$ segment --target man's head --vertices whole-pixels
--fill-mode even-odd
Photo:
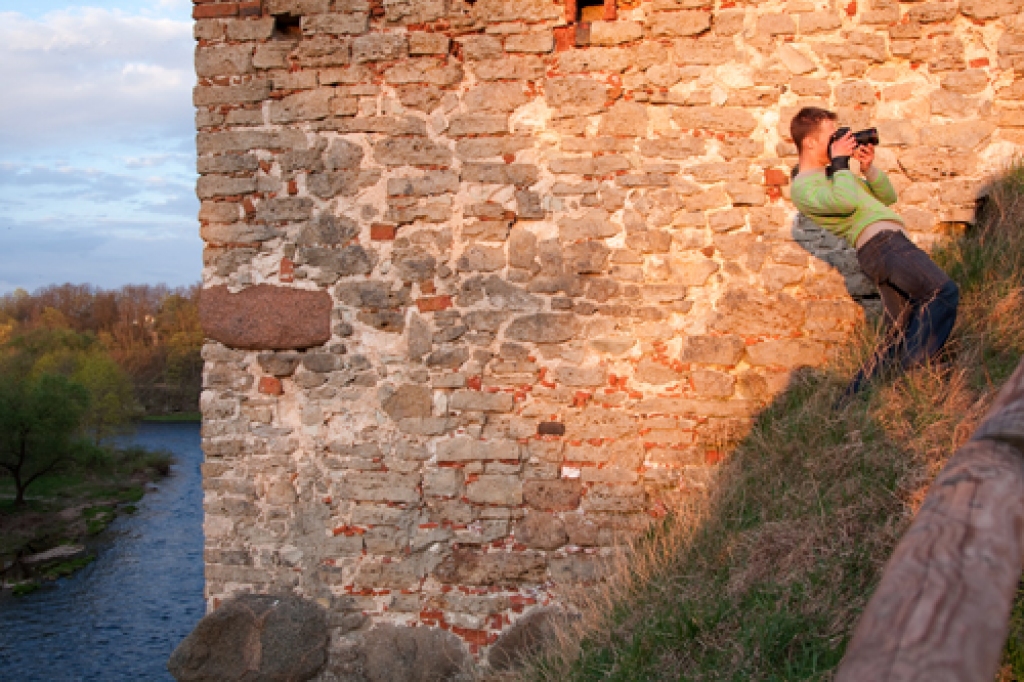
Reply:
[[[827,166],[829,162],[829,142],[832,135],[836,130],[838,118],[835,113],[816,107],[805,107],[798,112],[791,122],[791,135],[798,149],[802,162],[808,162],[817,166]]]

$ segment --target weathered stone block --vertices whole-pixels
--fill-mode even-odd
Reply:
[[[243,85],[212,86],[200,85],[193,90],[193,103],[197,106],[213,106],[219,104],[242,104],[255,101],[262,101],[270,96],[270,81],[259,80]]]
[[[618,102],[602,117],[599,130],[601,135],[642,137],[647,135],[648,123],[647,107],[639,103],[623,102]]]
[[[522,341],[536,343],[562,343],[575,337],[578,332],[578,326],[575,318],[572,314],[554,313],[539,313],[516,318],[511,322],[505,332],[506,338],[517,341]]]
[[[949,21],[956,17],[958,10],[958,3],[954,2],[927,2],[910,7],[906,16],[910,21],[924,24]]]
[[[451,468],[441,468],[427,471],[424,475],[423,482],[423,490],[425,495],[441,497],[458,497],[462,491],[464,479],[464,474],[461,469]]]
[[[669,37],[695,36],[708,30],[711,26],[711,12],[696,10],[685,10],[677,12],[654,13],[651,17],[648,24],[648,31],[651,36],[660,38]]]
[[[274,123],[287,123],[301,121],[316,120],[326,118],[330,112],[330,105],[331,91],[326,89],[321,89],[297,93],[271,103],[270,112],[270,120]]]
[[[600,239],[614,236],[621,232],[621,228],[610,221],[608,213],[604,210],[596,209],[590,211],[580,218],[564,218],[559,221],[559,231],[562,241],[571,242],[586,239]]]
[[[769,297],[747,290],[731,289],[717,303],[718,314],[712,326],[718,331],[746,335],[781,335],[797,330],[803,322],[804,314],[803,308],[796,300],[784,295]]]
[[[492,412],[496,413],[511,412],[514,406],[514,399],[512,395],[507,393],[492,393],[469,390],[454,391],[450,399],[449,405],[451,409],[465,411]]]
[[[328,292],[291,289],[262,284],[232,294],[226,286],[209,287],[201,293],[199,308],[200,322],[207,336],[229,347],[258,350],[285,350],[311,348],[325,343],[331,338],[330,316],[333,303]]]
[[[408,43],[405,36],[389,34],[373,34],[358,37],[351,42],[352,61],[357,64],[361,63],[398,60],[408,56]]]
[[[515,532],[516,540],[531,549],[554,550],[560,548],[568,542],[569,538],[562,520],[553,514],[533,512],[528,514],[516,527]]]
[[[535,509],[545,511],[570,511],[578,509],[582,492],[581,484],[578,479],[557,479],[553,480],[526,480],[523,487],[523,499],[526,504]]]
[[[554,35],[552,31],[535,31],[533,32],[508,36],[505,41],[505,50],[510,53],[530,53],[543,54],[550,53],[554,48]]]
[[[677,109],[673,114],[673,118],[682,129],[704,129],[722,132],[739,133],[749,133],[756,128],[757,123],[752,114],[745,109],[722,107],[691,107]]]
[[[516,506],[522,503],[523,497],[523,481],[518,475],[481,475],[475,480],[471,480],[466,486],[466,500],[478,504]]]
[[[394,137],[381,140],[374,145],[374,157],[378,162],[388,166],[401,166],[405,165],[420,166],[448,166],[452,158],[451,151],[425,138]]]
[[[238,76],[250,73],[253,68],[253,48],[249,45],[232,45],[230,46],[200,47],[196,49],[195,59],[196,73],[200,78],[212,78],[222,76]]]
[[[200,199],[208,199],[225,196],[248,194],[256,191],[256,181],[254,177],[235,177],[211,174],[202,176],[197,180],[196,193]]]
[[[464,436],[460,436],[447,440],[442,440],[437,443],[437,462],[491,461],[496,460],[519,461],[520,457],[519,444],[505,440],[484,441]]]
[[[500,585],[529,583],[538,584],[544,581],[546,562],[543,556],[536,554],[500,552],[483,553],[458,549],[436,569],[435,574],[440,581],[447,584],[474,585]]]
[[[594,113],[602,110],[607,100],[607,86],[591,78],[581,77],[561,77],[547,80],[544,85],[544,95],[549,106],[558,109],[564,109],[566,114],[579,115]]]
[[[457,262],[458,270],[465,272],[490,272],[502,269],[506,264],[506,260],[504,248],[500,246],[492,247],[479,244],[470,244],[463,252]]]
[[[995,124],[985,121],[970,121],[938,125],[924,126],[920,132],[920,139],[922,144],[936,147],[951,147],[972,150],[991,136],[996,129]]]
[[[302,18],[302,27],[304,34],[309,35],[320,33],[335,35],[360,35],[367,32],[369,28],[369,14],[365,12],[357,12],[355,13],[335,13],[319,15],[310,15]]]
[[[432,408],[432,396],[430,388],[420,385],[408,384],[400,387],[382,402],[382,408],[392,419],[399,420],[404,418],[427,417],[431,416]]]
[[[757,30],[759,34],[770,36],[781,35],[791,35],[796,33],[796,23],[794,17],[788,14],[766,14],[758,17],[757,26]]]
[[[804,34],[831,31],[840,28],[842,24],[842,19],[839,13],[834,11],[819,11],[815,12],[803,13],[799,15],[799,27],[800,33]]]
[[[545,70],[544,63],[538,56],[508,56],[504,58],[483,61],[476,63],[476,77],[482,81],[509,80],[536,80],[542,78]]]
[[[511,112],[527,102],[528,98],[521,83],[484,83],[467,92],[463,100],[467,110],[472,112],[489,111]],[[449,131],[449,135],[482,134],[496,134],[508,132],[508,117],[494,116],[469,116],[463,115],[451,118]]]
[[[475,135],[502,134],[509,132],[508,117],[504,115],[462,114],[453,117],[449,124],[448,134],[454,137],[461,137]],[[496,100],[493,104],[500,105]]]
[[[970,151],[950,150],[943,150],[932,147],[917,147],[899,155],[898,160],[900,166],[909,178],[914,181],[933,181],[967,174],[975,167],[976,157]]]
[[[753,344],[747,348],[748,356],[752,365],[780,366],[792,369],[797,367],[810,365],[815,366],[820,365],[825,359],[824,345],[816,342],[802,339],[782,339]]]
[[[363,501],[396,502],[412,503],[420,500],[420,494],[418,489],[421,479],[419,474],[382,473],[370,472],[348,473],[338,484],[337,488],[339,496],[345,499]]]
[[[629,21],[596,21],[591,24],[590,43],[596,46],[612,46],[635,41],[641,38],[643,34],[643,28],[640,23]]]
[[[449,52],[450,40],[446,35],[439,33],[431,33],[420,31],[415,31],[408,34],[409,52],[411,56],[432,55],[444,55]]]

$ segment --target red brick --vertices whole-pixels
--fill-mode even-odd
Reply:
[[[255,0],[257,1],[243,2],[239,3],[239,15],[242,17],[257,17],[262,15],[262,8],[260,0]]]
[[[570,50],[575,47],[575,26],[555,28],[555,43],[557,52],[562,52]]]
[[[481,645],[487,645],[489,642],[488,633],[484,630],[472,630],[453,626],[452,631],[464,640],[472,644]]]
[[[857,13],[857,2],[852,2],[846,7],[846,11],[849,17],[854,17]]]
[[[216,18],[226,18],[238,16],[238,3],[216,3],[214,4],[204,4],[195,6],[192,15],[194,20]]]
[[[371,240],[378,241],[392,241],[396,238],[397,230],[397,226],[379,223],[375,224],[371,225]]]
[[[283,283],[289,283],[294,281],[294,264],[289,258],[282,258],[279,268],[279,280]]]
[[[577,0],[565,0],[565,20],[570,23],[574,23],[576,21],[577,9]]]
[[[450,296],[437,296],[433,297],[421,298],[417,300],[418,309],[422,312],[433,312],[445,310],[452,306],[452,300]]]
[[[976,59],[970,60],[969,64],[971,68],[981,68],[989,66],[990,63],[988,58],[980,58]]]
[[[765,184],[768,186],[785,186],[789,184],[789,178],[785,172],[777,169],[765,169]]]
[[[283,388],[280,379],[273,377],[265,376],[267,377],[261,377],[259,383],[259,392],[266,395],[279,396],[283,394]]]

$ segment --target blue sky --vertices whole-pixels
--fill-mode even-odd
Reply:
[[[199,279],[201,266],[201,246],[196,219],[194,140],[191,89],[193,84],[190,0],[138,0],[69,2],[65,0],[0,0],[0,175],[0,293],[63,282],[88,283],[110,288],[129,283],[191,284]]]

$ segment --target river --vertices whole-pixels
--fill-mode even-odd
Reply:
[[[121,515],[102,533],[93,548],[98,558],[79,572],[24,597],[0,597],[0,680],[14,682],[104,682],[173,680],[165,668],[170,653],[204,615],[203,578],[202,492],[200,466],[202,456],[198,424],[143,423],[126,441],[171,451],[176,459],[171,476],[158,482],[156,490],[146,493],[134,515]]]

